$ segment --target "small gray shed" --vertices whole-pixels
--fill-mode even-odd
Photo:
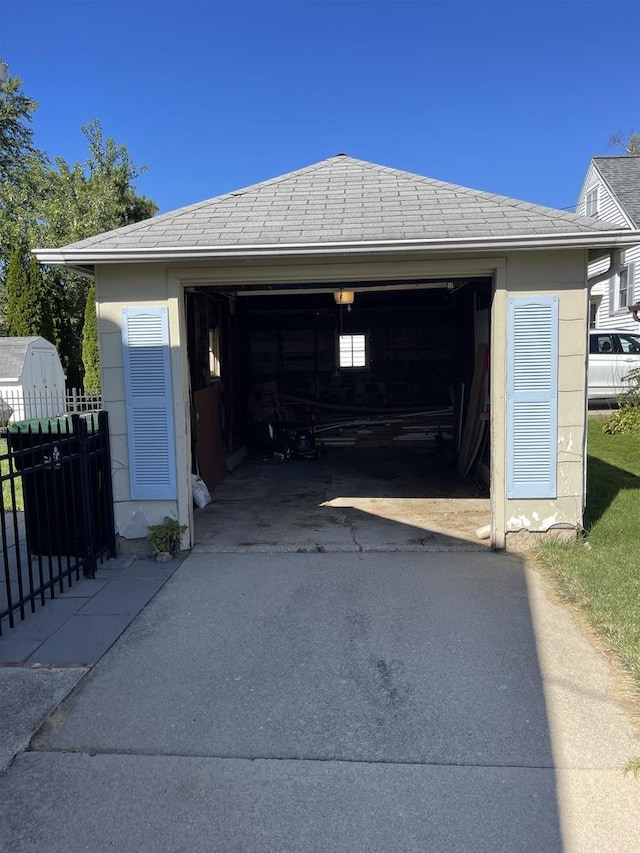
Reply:
[[[5,402],[3,406],[0,402],[0,416],[6,417],[9,408],[13,411],[8,415],[14,421],[40,417],[52,417],[65,413],[65,376],[56,347],[51,343],[42,337],[0,337],[0,400]]]

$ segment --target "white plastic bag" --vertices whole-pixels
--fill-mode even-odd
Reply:
[[[212,498],[208,489],[201,477],[195,474],[191,474],[193,501],[198,508],[202,508],[212,502]]]

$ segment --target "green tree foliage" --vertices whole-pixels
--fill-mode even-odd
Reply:
[[[12,253],[7,276],[7,331],[10,336],[41,336],[50,341],[55,341],[54,326],[44,279],[36,259],[32,256],[27,260],[21,248],[16,248]]]
[[[51,160],[34,146],[31,121],[38,104],[22,92],[22,82],[16,78],[9,77],[0,87],[0,330],[10,334],[17,320],[9,322],[8,296],[10,263],[15,246],[24,247],[22,265],[27,271],[26,285],[32,298],[46,294],[47,311],[43,311],[40,298],[28,312],[30,321],[50,330],[51,339],[57,346],[69,385],[81,386],[82,382],[82,331],[89,284],[85,278],[63,269],[42,268],[37,281],[25,259],[27,250],[38,247],[56,247],[153,216],[158,209],[154,202],[135,192],[134,183],[144,169],[135,166],[125,146],[104,135],[99,121],[95,119],[81,129],[87,140],[88,158],[70,165],[61,156]],[[21,281],[18,271],[16,266],[13,280]]]
[[[70,165],[61,157],[55,159],[56,168],[49,173],[46,197],[42,210],[45,223],[45,238],[47,246],[57,246],[68,242],[72,242],[153,216],[158,209],[155,203],[135,193],[133,183],[145,169],[135,167],[125,146],[116,144],[112,138],[105,139],[99,121],[95,119],[81,129],[87,141],[90,157],[85,161]]]
[[[84,319],[82,350],[82,358],[84,366],[84,390],[90,394],[100,394],[100,368],[96,306],[96,297],[95,286],[91,285],[87,294]]]
[[[15,246],[31,246],[37,238],[38,220],[38,201],[42,196],[47,164],[46,157],[33,144],[32,116],[38,104],[21,91],[21,81],[16,78],[9,77],[6,81],[0,84],[0,275],[7,264]]]
[[[21,81],[16,78],[8,77],[6,81],[0,85],[0,179],[4,181],[9,180],[24,169],[26,157],[39,153],[33,144],[33,130],[30,124],[33,115],[38,105],[34,100],[24,94],[21,89]]]
[[[27,289],[27,271],[24,254],[21,248],[15,247],[11,254],[6,276],[6,313],[5,322],[7,334],[11,336],[22,336],[21,316],[20,314],[23,296]]]

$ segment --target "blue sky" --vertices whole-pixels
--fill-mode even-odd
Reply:
[[[166,211],[311,164],[339,152],[443,180],[556,207],[570,208],[575,202],[591,155],[617,153],[607,145],[612,132],[640,131],[640,4],[635,0],[474,0],[339,0],[235,0],[228,2],[141,0],[0,0],[0,54],[40,105],[35,120],[36,143],[49,154],[82,160],[86,150],[79,126],[98,116],[106,133],[127,146],[135,162],[149,167],[136,186]]]

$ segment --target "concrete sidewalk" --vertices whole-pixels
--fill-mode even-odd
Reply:
[[[24,622],[16,614],[16,625],[12,630],[5,621],[0,639],[0,771],[5,768],[16,754],[27,746],[33,734],[73,688],[80,679],[106,652],[175,571],[184,558],[180,557],[166,564],[157,564],[154,560],[123,557],[101,563],[94,579],[80,579],[61,593],[56,589],[56,599],[47,598],[44,607],[39,602],[34,613],[26,606]]]
[[[606,658],[591,647],[567,611],[548,600],[543,580],[516,558],[486,553],[332,554],[202,554],[189,557],[111,649],[75,689],[0,780],[0,819],[5,849],[27,851],[261,851],[364,851],[378,853],[393,851],[637,851],[640,834],[640,783],[621,769],[640,749]]]

